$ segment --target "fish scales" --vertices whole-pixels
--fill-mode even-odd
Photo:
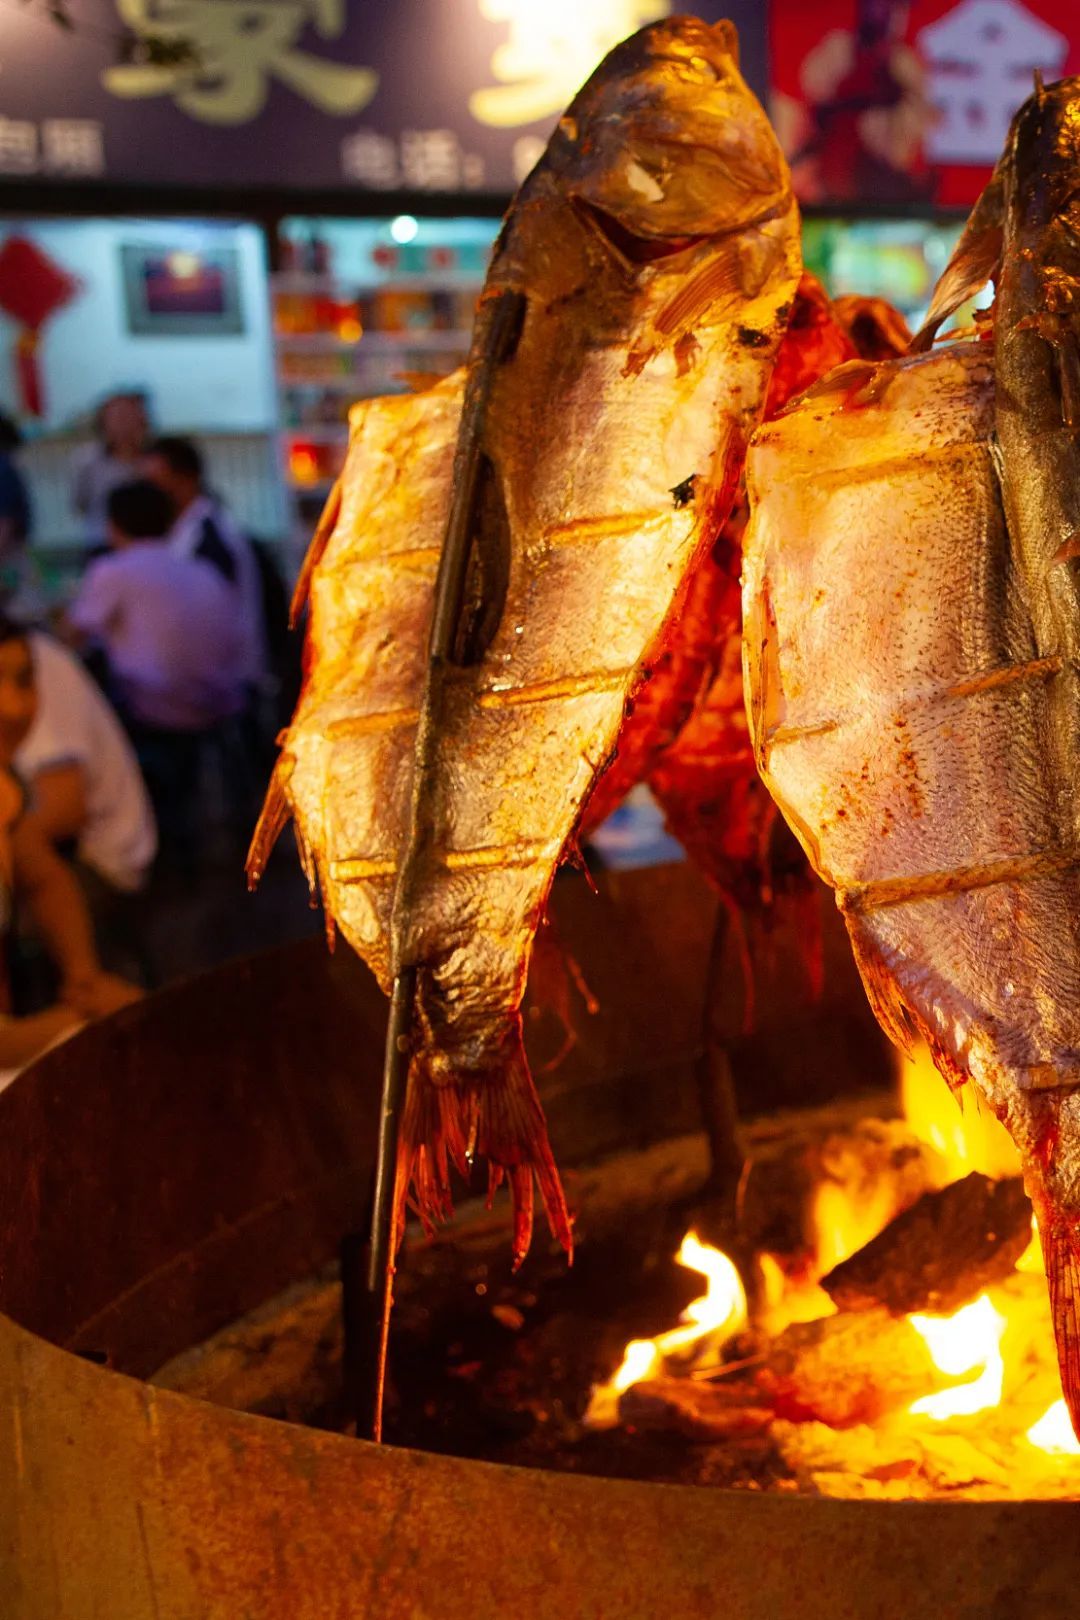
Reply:
[[[1080,863],[1080,377],[1080,78],[1037,89],[1014,119],[996,193],[1003,239],[995,309],[997,455],[1016,575],[1029,611],[1036,653],[1058,665],[1046,678],[1047,708],[1040,715],[1040,786],[1051,810],[1053,847]],[[1076,1026],[1077,960],[1080,956],[1080,896],[1076,865],[1041,884],[1062,900],[1056,928],[1039,942],[1057,967],[1051,982],[1062,1002],[1046,1014],[1065,1026],[1060,1044],[1048,1057],[1039,1119],[1046,1149],[1035,1202],[1053,1308],[1063,1386],[1075,1428],[1080,1422],[1080,1120],[1080,1031]]]
[[[1080,1213],[1076,1092],[1055,1089],[1080,1083],[1080,884],[1074,843],[1064,834],[1046,752],[1059,660],[1043,657],[1025,583],[1016,561],[998,478],[994,362],[990,345],[977,342],[865,371],[843,368],[759,435],[747,459],[752,508],[744,575],[744,658],[751,729],[761,772],[820,875],[836,889],[868,992],[882,1022],[899,1044],[921,1035],[954,1084],[970,1078],[1018,1144],[1041,1223]]]
[[[404,965],[417,968],[417,1027],[403,1127],[399,1191],[409,1182],[426,1221],[448,1212],[447,1162],[487,1156],[494,1183],[508,1176],[517,1206],[515,1257],[528,1246],[534,1172],[554,1230],[569,1244],[569,1222],[521,1043],[520,1008],[533,932],[591,786],[613,749],[642,664],[734,485],[733,467],[757,418],[799,272],[797,216],[776,139],[736,71],[733,30],[684,18],[654,25],[616,49],[577,98],[514,204],[495,249],[466,372],[411,400],[372,401],[355,409],[340,514],[312,564],[307,677],[252,856],[256,870],[289,802],[319,874],[327,907],[385,987]],[[475,464],[481,487],[458,656],[424,689],[436,561],[456,483]],[[524,300],[520,331],[505,358],[493,362],[489,336],[507,297]],[[432,730],[417,750],[421,708]]]

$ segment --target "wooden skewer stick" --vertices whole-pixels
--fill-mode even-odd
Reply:
[[[408,930],[416,887],[433,831],[433,792],[443,693],[457,646],[477,517],[476,511],[483,451],[482,424],[496,370],[515,350],[525,311],[525,294],[509,289],[493,298],[477,320],[484,323],[482,337],[474,346],[474,360],[464,406],[454,470],[454,488],[436,581],[425,686],[416,730],[410,832],[400,860],[393,904],[391,934],[396,962],[385,1053],[371,1228],[365,1282],[368,1347],[357,1345],[368,1387],[362,1394],[362,1411],[371,1412],[370,1437],[380,1443],[397,1234],[394,1230],[401,1118],[406,1098],[419,964],[409,960]]]

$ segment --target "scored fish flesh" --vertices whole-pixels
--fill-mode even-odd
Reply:
[[[845,367],[761,433],[747,458],[752,514],[744,559],[744,647],[749,716],[760,771],[816,869],[836,890],[868,993],[883,1027],[903,1047],[922,1036],[955,1087],[970,1079],[1019,1147],[1045,1247],[1066,1393],[1075,1412],[1077,1387],[1070,1371],[1075,1318],[1060,1309],[1060,1269],[1074,1252],[1060,1241],[1080,1220],[1080,1132],[1075,1089],[1080,1073],[1080,902],[1074,845],[1065,843],[1048,748],[1058,656],[1043,653],[1015,559],[996,466],[994,360],[989,344],[975,342],[875,368]]]
[[[748,432],[756,422],[799,272],[798,220],[783,159],[763,112],[739,76],[731,26],[678,18],[651,26],[616,48],[576,98],[514,203],[495,248],[466,371],[425,394],[357,406],[342,486],[312,550],[305,684],[252,849],[254,875],[290,807],[329,911],[386,989],[403,969],[415,970],[417,1011],[398,1172],[397,1232],[407,1183],[427,1223],[449,1212],[448,1159],[464,1169],[474,1153],[488,1159],[492,1187],[507,1177],[515,1199],[515,1260],[529,1246],[534,1173],[554,1231],[569,1246],[569,1219],[522,1046],[520,1008],[532,941],[556,867],[572,847],[581,807],[614,747],[641,665],[695,560],[731,502]],[[471,517],[472,563],[460,605],[454,656],[427,680],[427,651],[436,568],[451,512]]]

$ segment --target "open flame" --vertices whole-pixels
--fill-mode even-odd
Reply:
[[[706,1292],[687,1306],[680,1319],[681,1324],[649,1340],[633,1340],[627,1345],[622,1362],[610,1379],[593,1387],[585,1417],[587,1427],[610,1427],[617,1421],[618,1397],[628,1389],[658,1373],[667,1357],[707,1343],[717,1348],[747,1324],[747,1302],[742,1282],[732,1260],[720,1250],[702,1241],[693,1230],[685,1235],[675,1257],[678,1263],[707,1277]]]
[[[913,1313],[907,1319],[923,1339],[937,1368],[942,1372],[953,1377],[978,1372],[974,1378],[916,1400],[909,1407],[910,1413],[942,1421],[956,1416],[971,1415],[1000,1403],[1004,1384],[1005,1368],[1000,1347],[1007,1321],[994,1307],[987,1294],[947,1318]]]
[[[979,1101],[971,1086],[958,1098],[954,1098],[934,1065],[929,1049],[920,1043],[909,1058],[901,1057],[899,1067],[901,1105],[904,1118],[913,1133],[936,1151],[944,1163],[943,1185],[976,1171],[997,1178],[1020,1175],[1021,1167],[1017,1151],[1005,1128]]]
[[[1060,1399],[1052,1404],[1046,1412],[1026,1433],[1026,1439],[1034,1446],[1050,1455],[1071,1456],[1080,1456],[1080,1440],[1075,1436],[1064,1399]]]
[[[906,1319],[925,1347],[937,1373],[933,1381],[952,1380],[946,1387],[933,1388],[882,1420],[880,1435],[909,1436],[919,1455],[949,1455],[947,1448],[969,1445],[991,1425],[990,1451],[1005,1446],[1017,1469],[1027,1468],[1036,1494],[1042,1473],[1069,1466],[1080,1450],[1063,1400],[1052,1400],[1037,1420],[1026,1426],[1057,1383],[1046,1295],[1022,1274],[1042,1271],[1042,1257],[1033,1221],[1033,1238],[1011,1277],[947,1317],[915,1313]],[[584,1422],[594,1429],[617,1424],[620,1396],[634,1385],[666,1375],[712,1376],[715,1354],[747,1323],[747,1302],[740,1277],[730,1258],[691,1232],[683,1239],[676,1260],[707,1277],[707,1290],[686,1308],[678,1325],[650,1339],[632,1339],[612,1377],[593,1388]],[[837,1310],[816,1279],[871,1240],[894,1215],[886,1189],[825,1178],[816,1191],[812,1208],[814,1264],[795,1274],[769,1254],[760,1255],[762,1313],[755,1327],[770,1338],[791,1324],[828,1316]],[[908,1127],[936,1154],[941,1187],[976,1170],[993,1177],[1016,1176],[1021,1171],[1015,1148],[1004,1129],[971,1093],[961,1110],[934,1067],[928,1051],[922,1049],[900,1066],[901,1093]],[[997,1415],[973,1425],[968,1420],[1001,1408]],[[852,1446],[872,1444],[854,1437]]]

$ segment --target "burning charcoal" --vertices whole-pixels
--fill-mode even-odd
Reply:
[[[644,1431],[676,1433],[692,1441],[713,1442],[735,1436],[761,1432],[768,1428],[773,1416],[771,1408],[761,1402],[748,1384],[706,1383],[698,1380],[659,1377],[633,1386],[621,1396],[618,1411],[622,1426]]]
[[[776,1132],[771,1140],[748,1141],[750,1167],[741,1210],[742,1231],[757,1247],[782,1256],[812,1255],[825,1270],[838,1256],[823,1229],[835,1225],[826,1209],[842,1210],[845,1235],[865,1240],[941,1181],[937,1157],[899,1120],[865,1119],[843,1125],[832,1119],[828,1123]]]
[[[814,1322],[792,1325],[771,1345],[767,1362],[756,1374],[760,1400],[771,1400],[778,1417],[799,1422],[815,1419],[836,1428],[875,1422],[889,1412],[904,1408],[941,1382],[926,1350],[911,1325],[878,1309],[855,1313],[843,1313]]]
[[[857,1252],[822,1279],[821,1286],[842,1310],[850,1311],[882,1306],[896,1316],[915,1312],[950,1313],[1011,1273],[1031,1238],[1031,1206],[1019,1177],[997,1181],[975,1172],[939,1191],[927,1193]]]

